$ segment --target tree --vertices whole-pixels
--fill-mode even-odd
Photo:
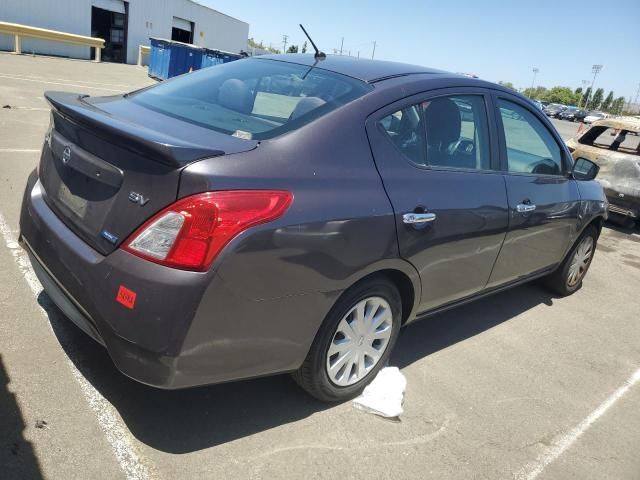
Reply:
[[[253,48],[257,48],[264,49],[262,42],[259,43],[255,41],[253,37],[250,37],[248,40],[248,46]]]
[[[248,46],[251,48],[256,48],[269,51],[270,53],[279,54],[280,50],[270,47],[265,47],[262,41],[258,42],[256,42],[252,37],[248,39]]]
[[[306,53],[307,49],[307,41],[304,41],[303,45],[302,46],[301,53]]]
[[[544,96],[547,91],[546,87],[539,86],[535,88],[526,88],[523,92],[523,94],[529,98],[534,99],[540,99]]]
[[[605,111],[609,111],[612,105],[614,99],[614,95],[613,91],[610,91],[601,106],[601,109]]]
[[[616,98],[612,103],[610,110],[611,113],[614,114],[618,115],[618,114],[622,113],[623,107],[624,109],[625,98],[621,96],[621,97]]]
[[[598,109],[602,102],[604,94],[604,90],[602,88],[598,88],[595,92],[589,104],[588,109],[593,110]]]
[[[572,105],[576,103],[579,98],[569,87],[555,86],[545,93],[542,97],[543,100],[553,103],[558,103],[566,105]]]
[[[512,82],[509,82],[499,81],[498,84],[510,89],[515,90],[516,90]]]
[[[581,107],[586,108],[589,101],[591,97],[591,87],[588,87],[582,97],[580,105]]]
[[[298,53],[298,46],[296,45],[292,45],[287,49],[287,53]]]
[[[582,97],[583,89],[582,87],[575,88],[574,95],[581,97],[580,98]]]

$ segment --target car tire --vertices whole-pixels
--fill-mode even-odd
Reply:
[[[554,272],[543,279],[544,285],[551,290],[561,296],[567,296],[572,294],[582,286],[582,282],[591,264],[596,248],[598,236],[598,231],[595,226],[589,225],[583,232],[573,246],[563,261]]]
[[[397,287],[381,275],[374,275],[345,291],[327,315],[301,367],[292,374],[295,381],[312,396],[324,402],[337,402],[351,399],[360,393],[375,377],[381,368],[385,366],[396,342],[402,321],[402,302]],[[368,352],[379,347],[379,355],[375,360]],[[344,334],[345,328],[350,328],[354,338],[350,339]],[[370,314],[371,322],[357,320],[359,316],[365,318]],[[375,327],[375,323],[384,317],[384,321],[379,327]],[[372,340],[376,335],[380,336],[384,335],[384,341],[377,338]],[[368,334],[362,330],[367,330],[372,333]],[[370,328],[361,328],[366,324]],[[342,345],[343,350],[336,351]],[[348,360],[343,360],[348,354]]]

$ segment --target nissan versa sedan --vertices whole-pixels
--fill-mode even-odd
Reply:
[[[28,178],[20,217],[21,241],[46,292],[73,323],[106,348],[118,369],[135,380],[160,388],[174,389],[287,372],[313,396],[329,402],[354,397],[386,364],[403,325],[443,309],[538,278],[562,296],[578,291],[592,260],[607,206],[602,188],[594,179],[598,167],[583,158],[574,159],[545,115],[520,94],[485,81],[417,66],[342,57],[293,54],[246,59],[197,71],[139,91],[105,98],[48,91],[51,119],[38,168]]]

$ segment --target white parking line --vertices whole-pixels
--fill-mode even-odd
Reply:
[[[19,81],[25,81],[39,83],[59,85],[82,88],[85,89],[92,89],[104,91],[111,91],[121,93],[127,91],[124,89],[116,89],[101,87],[97,87],[79,84],[73,83],[62,82],[48,81],[37,79],[33,79],[29,78],[12,76],[13,75],[0,74],[0,78],[4,78]]]
[[[625,383],[614,392],[588,416],[574,428],[554,441],[541,453],[535,461],[531,462],[521,469],[515,476],[516,480],[533,480],[537,478],[549,464],[556,460],[561,455],[586,431],[601,417],[633,386],[640,381],[640,369],[637,369],[625,382]]]
[[[125,89],[130,89],[132,85],[128,84],[110,83],[105,83],[90,81],[84,81],[75,79],[57,78],[47,78],[47,80],[56,81],[68,82],[73,83],[94,85],[105,86],[118,87],[122,87]],[[9,76],[14,77],[18,79],[23,78],[39,80],[43,77],[33,75],[19,74],[15,74],[7,72],[0,72],[1,75]]]
[[[144,480],[152,478],[151,469],[147,460],[143,462],[140,456],[136,451],[129,433],[116,409],[92,386],[80,372],[71,360],[67,357],[67,363],[74,378],[78,383],[89,405],[97,417],[99,423],[127,480]],[[0,233],[20,272],[36,298],[42,292],[42,287],[35,274],[27,255],[17,242],[13,232],[0,212]],[[65,350],[75,352],[73,342],[68,342],[64,335],[60,335],[58,339],[64,346]],[[48,320],[45,310],[41,308],[41,313]]]
[[[0,153],[38,153],[42,150],[38,149],[14,149],[0,148]]]

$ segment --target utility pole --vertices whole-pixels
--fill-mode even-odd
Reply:
[[[594,95],[594,91],[593,89],[595,82],[595,80],[598,74],[602,69],[603,65],[598,64],[594,64],[592,67],[593,79],[591,85],[591,94]]]
[[[635,98],[634,103],[635,106],[638,107],[638,101],[640,97],[640,83],[639,83]],[[631,110],[631,106],[629,106],[629,111]]]
[[[370,58],[374,59],[375,55],[376,45],[377,42],[375,41],[373,42],[373,46],[372,57]]]
[[[532,91],[535,87],[535,83],[536,77],[539,71],[539,68],[535,67],[533,67],[532,70],[533,74],[533,78],[531,86]]]
[[[344,41],[344,37],[342,37],[341,41],[341,45],[339,53],[341,56],[343,53],[343,47]]]
[[[585,94],[586,96],[586,88],[585,88],[589,83],[589,81],[587,80],[582,80],[582,93],[579,104],[579,107],[582,108],[584,107],[583,103],[586,99]]]
[[[286,54],[286,47],[288,39],[288,35],[283,35],[283,54]]]

